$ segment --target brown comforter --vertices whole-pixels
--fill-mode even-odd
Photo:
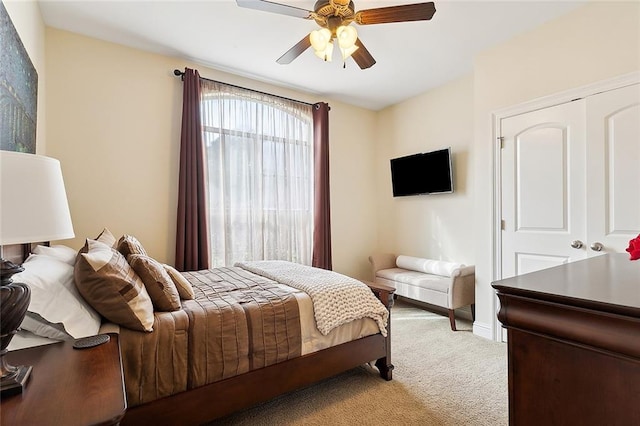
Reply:
[[[155,317],[154,332],[144,333],[122,328],[120,334],[127,398],[130,407],[240,374],[299,356],[301,352],[301,340],[299,312],[294,290],[241,269],[233,267],[183,273],[194,287],[195,299],[182,301],[183,310],[172,312],[156,312]]]

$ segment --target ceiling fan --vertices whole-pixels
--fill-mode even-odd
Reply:
[[[313,19],[322,28],[312,32],[297,43],[276,61],[280,64],[289,64],[310,47],[313,47],[316,55],[326,61],[330,61],[332,56],[334,40],[336,40],[344,61],[350,55],[362,70],[374,65],[376,61],[357,36],[357,30],[349,24],[354,22],[359,25],[364,25],[413,21],[430,20],[436,11],[434,3],[432,2],[393,6],[362,10],[355,12],[354,2],[350,0],[317,0],[312,11],[284,4],[277,3],[265,0],[236,0],[238,6],[253,9],[281,14],[306,19]]]

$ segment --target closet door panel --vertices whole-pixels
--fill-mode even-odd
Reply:
[[[584,99],[503,119],[500,124],[503,143],[501,164],[502,184],[502,216],[504,227],[502,234],[502,278],[519,275],[585,258],[587,253],[584,247],[572,248],[572,242],[584,238],[586,230],[585,217],[585,104]]]
[[[640,234],[640,84],[606,92],[587,98],[587,189],[588,244],[600,243],[604,246],[599,253],[590,249],[590,255],[609,252],[624,252],[630,239]]]

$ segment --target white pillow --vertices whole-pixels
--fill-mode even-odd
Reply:
[[[47,338],[36,335],[31,332],[21,329],[14,336],[9,344],[7,348],[10,351],[26,348],[45,345],[58,343],[60,341]]]
[[[32,254],[23,264],[25,271],[13,276],[13,281],[27,284],[31,291],[31,299],[28,311],[38,315],[50,323],[55,324],[61,323],[65,331],[74,338],[86,337],[97,334],[101,323],[101,317],[82,297],[77,290],[73,278],[74,267],[53,257],[45,255]]]
[[[62,261],[72,266],[74,266],[77,254],[77,251],[69,247],[62,245],[58,245],[48,246],[38,245],[32,250],[33,254],[44,255],[50,256]]]
[[[61,323],[54,324],[49,322],[37,314],[27,311],[20,328],[42,337],[45,337],[59,341],[73,340],[73,337],[68,334]]]
[[[437,275],[450,277],[456,269],[464,268],[464,264],[450,262],[427,259],[401,255],[396,258],[396,265],[400,268],[406,269]]]

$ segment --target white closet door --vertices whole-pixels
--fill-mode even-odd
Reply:
[[[602,250],[598,253],[617,252],[624,252],[630,240],[640,234],[640,84],[598,94],[587,98],[587,222],[588,230],[586,239],[590,255],[598,254],[590,248],[597,243],[602,244]]]
[[[585,131],[585,100],[580,100],[500,120],[503,142],[501,172],[502,176],[502,278],[523,274],[585,258],[587,253],[584,247],[572,247],[572,241],[583,241],[586,235],[585,176],[586,172],[585,157],[586,144]]]

